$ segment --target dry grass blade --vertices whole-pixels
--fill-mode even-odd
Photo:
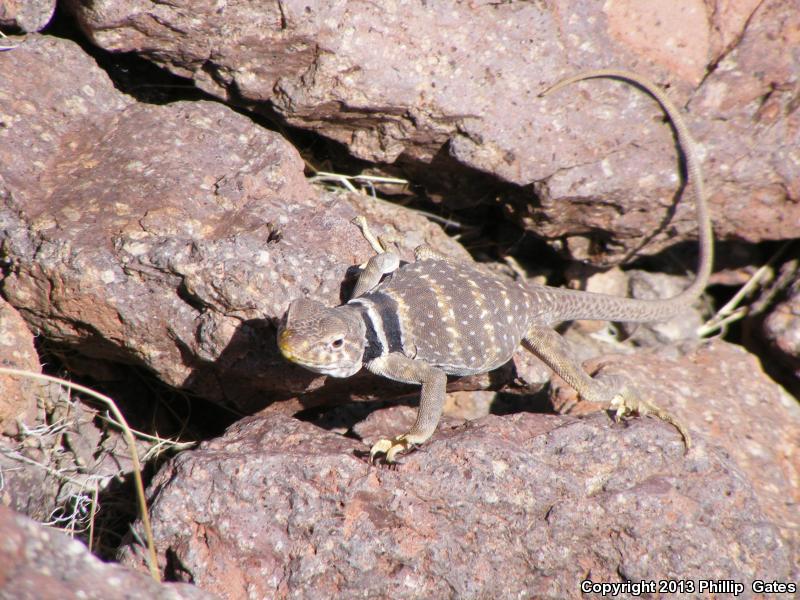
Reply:
[[[148,512],[141,473],[141,467],[136,450],[136,444],[134,436],[124,417],[111,398],[84,386],[59,378],[19,369],[0,367],[0,373],[54,383],[85,394],[105,404],[111,412],[119,425],[130,449],[133,466],[134,485],[136,492],[139,511],[145,533],[148,551],[148,564],[151,575],[155,581],[161,581],[157,566],[157,561],[151,525]]]
[[[312,179],[339,181],[346,185],[344,182],[355,181],[360,182],[393,184],[404,185],[408,185],[410,181],[400,178],[386,177],[382,176],[360,175],[350,176],[336,173],[321,171],[317,171],[315,176]]]
[[[410,182],[404,179],[380,176],[364,175],[351,176],[337,173],[314,170],[316,174],[308,179],[312,183],[324,184],[336,183],[353,193],[365,194],[364,190],[357,188],[353,182],[366,185],[370,191],[370,197],[377,202],[383,202],[395,206],[394,204],[377,196],[374,184],[390,184],[408,186]],[[461,229],[465,226],[460,222],[410,206],[405,207],[448,228]]]
[[[744,299],[750,295],[773,275],[773,266],[792,242],[787,242],[781,246],[775,254],[763,265],[757,269],[746,283],[738,290],[734,296],[697,330],[697,336],[706,337],[717,332],[723,333],[729,324],[743,318],[750,313],[750,308],[746,306],[740,306]]]
[[[14,49],[15,48],[22,44],[22,41],[16,44],[6,45],[0,45],[0,52]],[[6,35],[1,31],[0,32],[0,36],[3,40],[7,40],[8,39]]]

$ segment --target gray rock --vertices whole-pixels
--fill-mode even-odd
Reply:
[[[665,321],[643,324],[638,327],[634,324],[622,324],[623,331],[639,346],[658,346],[697,338],[697,331],[703,323],[701,311],[696,308],[704,303],[700,300],[695,305],[695,310],[688,310],[677,316]],[[688,286],[687,277],[677,276],[660,273],[652,273],[645,271],[635,270],[629,272],[629,290],[625,295],[641,299],[649,299],[668,298],[677,295]]]

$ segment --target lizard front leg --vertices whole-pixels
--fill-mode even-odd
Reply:
[[[359,227],[363,236],[370,244],[377,254],[371,257],[360,273],[351,297],[356,298],[366,293],[379,284],[383,276],[397,270],[400,265],[399,257],[396,252],[386,250],[386,245],[380,238],[376,238],[369,228],[367,221],[362,215],[352,219],[352,223]]]
[[[424,362],[409,358],[399,353],[393,353],[377,358],[366,365],[367,370],[398,382],[422,384],[420,403],[415,423],[408,432],[391,439],[380,439],[371,447],[370,454],[371,463],[378,454],[385,454],[387,464],[394,462],[397,455],[408,450],[413,446],[421,444],[428,440],[434,432],[441,417],[445,400],[447,377],[443,371]]]
[[[595,378],[590,377],[576,361],[571,359],[565,340],[552,328],[544,326],[532,326],[523,340],[526,347],[549,366],[552,370],[577,391],[584,400],[608,406],[615,411],[615,420],[619,421],[624,417],[634,413],[642,416],[651,414],[673,425],[681,434],[687,451],[691,446],[691,438],[686,427],[669,412],[642,398],[631,383],[626,377],[618,375]]]

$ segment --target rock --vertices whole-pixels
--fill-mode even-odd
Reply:
[[[46,384],[24,377],[0,373],[0,506],[8,506],[41,520],[48,520],[56,506],[61,481],[51,479],[47,469],[44,465],[46,453],[39,452],[38,444],[22,443],[23,438],[36,436],[37,442],[45,436],[35,432],[44,422],[44,410],[38,410],[37,402],[55,390]],[[32,333],[16,310],[0,298],[0,366],[38,373],[41,371]],[[49,455],[57,461],[62,449],[62,436],[57,439],[58,452]]]
[[[122,475],[132,470],[130,451],[118,428],[107,423],[104,407],[96,408],[81,402],[82,396],[60,385],[18,375],[0,374],[0,494],[0,505],[6,506],[37,520],[75,531],[84,531],[90,517],[89,505],[98,501],[94,493],[104,491]],[[40,375],[41,369],[32,334],[17,311],[0,298],[0,365]],[[152,441],[140,439],[136,445],[142,459],[154,445]]]
[[[675,346],[641,351],[621,357],[605,357],[588,365],[591,372],[623,373],[632,379],[643,397],[652,401],[671,412],[686,425],[695,440],[707,440],[717,446],[744,472],[756,491],[758,502],[771,522],[780,527],[795,556],[800,552],[800,463],[796,450],[797,442],[800,437],[800,407],[795,399],[764,374],[757,358],[738,346],[722,341],[715,341],[692,346],[682,355]],[[575,401],[575,392],[560,380],[554,377],[554,403],[557,408],[568,406]],[[582,412],[588,409],[587,403],[579,403]]]
[[[56,7],[56,0],[0,0],[0,26],[7,27],[16,27],[26,32],[35,32],[44,28],[52,18]]]
[[[178,102],[163,106],[140,104],[115,90],[108,78],[76,44],[62,39],[29,36],[25,44],[2,57],[7,93],[0,92],[0,113],[4,114],[0,137],[0,241],[11,270],[0,286],[3,295],[44,337],[78,351],[70,364],[74,371],[98,375],[97,362],[108,361],[144,366],[167,383],[244,412],[319,386],[323,379],[297,367],[288,367],[276,348],[274,323],[283,315],[290,300],[307,294],[332,305],[347,297],[347,271],[366,260],[373,252],[350,220],[357,212],[344,195],[323,194],[305,181],[301,157],[286,141],[224,106],[210,102]],[[406,258],[414,245],[424,241],[449,254],[464,257],[467,253],[421,216],[398,208],[385,213],[404,217],[381,218],[373,208],[373,228],[397,233]]]
[[[45,527],[0,506],[0,600],[84,600],[124,598],[132,600],[142,599],[187,600],[211,600],[217,597],[185,583],[158,583],[145,575],[117,565],[104,563],[89,553],[85,546],[61,533]]]
[[[800,73],[800,64],[790,51],[800,23],[800,0],[771,0],[760,4],[751,17],[739,41],[708,76],[688,105],[690,112],[707,116],[695,124],[693,134],[702,141],[712,175],[711,204],[725,203],[724,214],[716,213],[715,231],[738,231],[734,238],[753,242],[765,239],[797,238],[799,217],[797,199],[800,195],[800,162],[792,154],[800,122],[791,82],[796,82]],[[762,181],[755,185],[747,185],[756,173],[761,173]],[[783,203],[794,198],[794,208]],[[751,139],[746,144],[740,144],[746,137]],[[721,178],[714,182],[713,173]]]
[[[40,373],[39,359],[34,346],[33,335],[17,311],[0,297],[0,366]],[[37,384],[28,379],[0,373],[0,433],[16,429],[15,419],[31,414],[35,409]]]
[[[785,366],[791,370],[796,378],[800,381],[800,271],[795,263],[794,282],[787,291],[786,297],[775,305],[763,321],[763,336],[769,343],[773,353]]]
[[[54,527],[80,533],[88,531],[93,505],[103,505],[106,499],[102,494],[107,491],[112,499],[109,505],[120,505],[113,492],[119,495],[122,479],[133,471],[131,451],[119,428],[108,423],[105,407],[86,403],[84,396],[57,384],[39,385],[36,394],[36,410],[25,416],[15,432],[0,436],[0,470],[3,484],[0,488],[0,503],[38,521],[50,523]],[[153,440],[136,440],[136,449],[141,463],[157,454]],[[114,510],[98,512],[96,540],[106,533],[101,524],[114,519]],[[160,449],[167,450],[168,444]]]
[[[310,129],[343,143],[357,158],[435,172],[435,186],[448,188],[445,200],[454,208],[474,206],[484,196],[499,200],[513,220],[568,250],[576,258],[598,261],[620,260],[647,235],[659,231],[643,251],[651,254],[677,241],[696,236],[692,202],[680,203],[673,218],[669,218],[680,177],[673,136],[653,100],[629,86],[607,81],[587,82],[542,100],[536,95],[549,85],[578,70],[611,65],[639,71],[666,86],[679,106],[689,105],[688,119],[707,175],[718,236],[752,241],[795,237],[800,216],[800,164],[792,158],[798,124],[793,83],[800,77],[800,64],[789,51],[800,16],[800,0],[742,0],[708,8],[702,0],[683,0],[677,4],[572,0],[565,4],[529,3],[398,5],[317,1],[268,4],[238,2],[185,7],[180,3],[145,3],[132,0],[99,0],[90,4],[71,0],[66,4],[95,44],[112,51],[135,51],[182,76],[193,78],[199,87],[223,99],[280,114],[290,125]],[[487,174],[477,186],[475,175]]]
[[[676,578],[684,579],[787,580],[792,570],[787,549],[775,526],[759,505],[749,482],[725,455],[699,435],[695,449],[687,456],[678,437],[666,424],[640,418],[620,427],[601,414],[584,419],[533,414],[485,417],[466,426],[440,428],[432,440],[394,469],[368,466],[363,456],[367,445],[281,415],[249,417],[234,424],[223,437],[177,456],[159,472],[150,486],[156,543],[162,566],[171,564],[180,580],[191,580],[204,590],[233,597],[537,597],[573,597],[581,580],[609,581]],[[143,568],[135,547],[124,552],[124,562]]]
[[[720,63],[695,90],[669,61],[659,61],[669,72],[655,80],[670,83],[669,94],[681,105],[688,102],[687,122],[698,145],[710,194],[715,233],[719,237],[752,241],[796,237],[799,205],[783,210],[800,192],[797,186],[800,164],[788,157],[799,123],[789,89],[798,76],[798,63],[791,59],[784,42],[798,26],[798,0],[775,0],[763,3],[742,3],[721,12],[722,20],[742,26],[739,40],[726,47],[717,47],[721,54],[706,53],[703,64]],[[553,120],[543,138],[555,138],[555,161],[565,167],[535,185],[542,196],[542,207],[532,204],[515,212],[530,229],[536,221],[546,223],[538,232],[548,237],[567,235],[567,245],[573,256],[590,258],[598,250],[588,245],[578,226],[618,232],[603,250],[611,259],[618,249],[635,249],[653,230],[662,232],[642,250],[646,253],[663,246],[666,239],[694,230],[692,202],[681,202],[667,223],[663,207],[672,206],[670,189],[678,172],[662,161],[675,155],[669,144],[665,146],[663,133],[656,137],[652,133],[652,100],[608,82],[594,80],[551,100]],[[666,23],[681,18],[681,30],[696,24],[686,15],[699,8],[705,38],[714,28],[714,17],[706,17],[701,2],[688,2],[679,9],[674,5],[654,11],[650,5],[622,1],[613,12],[633,11],[617,23],[636,22],[648,12],[651,24],[660,23],[663,35],[677,31]],[[638,32],[651,50],[637,49],[638,57],[675,47],[669,42],[659,46],[650,30]],[[586,35],[574,40],[596,51],[605,41]],[[691,65],[695,43],[681,56],[685,66]],[[769,96],[769,111],[754,100]],[[599,64],[617,63],[607,55]],[[753,10],[747,22],[740,20],[748,10]],[[548,153],[551,142],[537,146]],[[627,187],[614,183],[619,180],[630,182]],[[741,196],[743,190],[751,190],[753,195]],[[623,62],[638,62],[635,55]],[[669,21],[662,18],[669,11]]]

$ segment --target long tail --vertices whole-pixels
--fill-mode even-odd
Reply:
[[[684,157],[690,182],[693,186],[698,227],[699,253],[697,272],[693,283],[679,294],[671,298],[654,300],[642,300],[597,294],[591,294],[593,301],[576,303],[593,313],[604,312],[602,308],[598,311],[592,311],[589,307],[607,303],[603,299],[614,304],[613,311],[634,315],[619,320],[647,321],[667,318],[683,310],[690,305],[701,295],[707,284],[712,269],[713,257],[713,231],[707,206],[704,180],[693,140],[680,112],[661,88],[645,77],[627,71],[614,69],[599,69],[580,73],[563,80],[539,94],[540,97],[553,93],[575,82],[593,78],[611,78],[623,80],[638,86],[658,101],[668,117],[676,133],[679,146]],[[564,321],[579,318],[588,319],[610,319],[606,316],[577,315],[571,316],[562,315]],[[577,292],[562,290],[565,294],[565,300]],[[611,304],[605,308],[612,308]]]

